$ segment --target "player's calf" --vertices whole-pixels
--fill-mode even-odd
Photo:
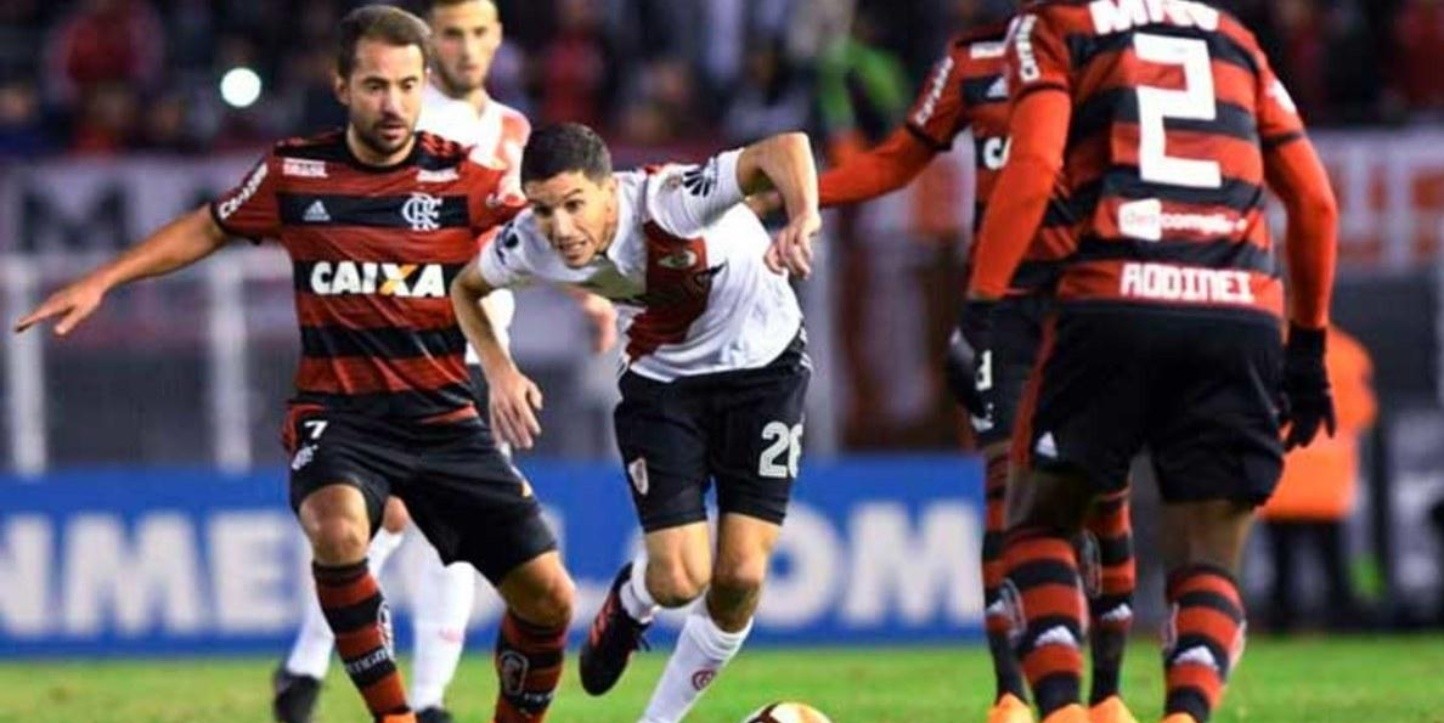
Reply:
[[[544,720],[560,680],[564,659],[566,632],[572,617],[575,594],[575,585],[562,567],[557,552],[548,552],[509,573],[498,588],[509,607],[498,632],[494,661],[499,680],[499,689],[494,718],[495,723],[539,723]]]
[[[1165,628],[1164,659],[1167,684],[1166,712],[1170,715],[1187,715],[1199,723],[1205,723],[1221,700],[1228,677],[1243,653],[1245,637],[1245,611],[1235,579],[1226,569],[1206,564],[1195,564],[1173,571],[1168,580],[1167,597],[1174,613]]]

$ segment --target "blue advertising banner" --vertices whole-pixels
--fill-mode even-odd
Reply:
[[[0,657],[277,652],[284,650],[311,596],[308,552],[284,497],[285,471],[280,469],[227,478],[208,471],[128,470],[57,473],[38,481],[0,480]],[[805,464],[758,616],[753,641],[759,644],[826,644],[946,642],[980,637],[982,612],[979,559],[983,520],[981,471],[972,459],[957,456],[860,458]],[[613,464],[570,464],[523,459],[521,464],[546,506],[579,589],[577,633],[583,632],[618,567],[640,546],[640,536],[621,470]],[[412,539],[393,557],[381,579],[396,613],[397,639],[404,650],[409,644],[410,571],[429,550]],[[486,646],[501,610],[499,601],[478,575],[479,591],[470,637]],[[675,632],[681,613],[664,617],[655,637],[664,639]]]

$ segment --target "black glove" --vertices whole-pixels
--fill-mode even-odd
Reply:
[[[1283,404],[1280,413],[1280,423],[1287,426],[1285,441],[1285,450],[1310,445],[1322,425],[1331,438],[1335,433],[1336,423],[1333,401],[1324,360],[1326,332],[1322,329],[1311,329],[1291,324],[1286,344],[1282,386]]]
[[[985,364],[990,350],[992,310],[996,303],[989,301],[970,301],[965,303],[946,355],[945,366],[947,380],[956,400],[975,418],[987,419],[991,418],[991,408],[984,394],[991,383],[989,370],[980,368]]]

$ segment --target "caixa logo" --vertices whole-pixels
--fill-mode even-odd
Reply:
[[[344,261],[335,262],[321,261],[314,264],[309,277],[309,287],[312,293],[324,296],[359,294],[390,296],[402,298],[442,298],[448,294],[443,265],[436,264],[404,264]]]

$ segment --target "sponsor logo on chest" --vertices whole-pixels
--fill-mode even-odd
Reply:
[[[323,296],[356,295],[373,295],[402,298],[443,298],[448,294],[443,266],[436,264],[404,264],[344,261],[335,262],[321,261],[313,266],[309,279],[309,287],[312,293]]]

